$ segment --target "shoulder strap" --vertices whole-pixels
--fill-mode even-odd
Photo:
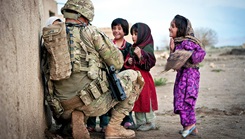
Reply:
[[[98,56],[98,55],[97,51],[92,48],[94,48],[93,43],[91,38],[91,40],[87,39],[92,37],[89,36],[91,35],[87,33],[90,32],[92,32],[90,28],[88,26],[80,28],[83,30],[85,29],[90,31],[84,31],[83,36],[85,37],[81,37],[82,42],[86,45],[86,49],[82,44],[83,49],[87,51],[88,52],[92,53]]]

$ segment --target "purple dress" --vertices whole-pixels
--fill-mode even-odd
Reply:
[[[197,68],[188,68],[182,67],[181,69],[177,71],[176,80],[175,79],[174,90],[174,113],[179,114],[180,116],[182,126],[185,127],[196,123],[195,110],[195,106],[198,95],[199,88],[200,74],[199,69]],[[206,54],[206,53],[199,45],[194,43],[194,42],[188,40],[184,40],[182,43],[176,44],[176,50],[179,49],[183,49],[193,51],[193,53],[190,59],[191,63],[193,64],[197,64],[201,62],[204,58]]]

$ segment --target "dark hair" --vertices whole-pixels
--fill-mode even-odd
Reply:
[[[63,21],[60,19],[56,19],[54,22],[56,21],[61,22]]]
[[[128,35],[129,29],[129,25],[127,21],[127,20],[121,18],[117,18],[113,20],[111,24],[111,30],[114,26],[121,25],[122,28],[124,33],[125,33],[125,36]]]
[[[178,15],[176,15],[173,20],[175,24],[175,25],[178,29],[176,37],[179,37],[187,35],[186,34],[187,26],[188,22],[187,24],[187,20],[184,16]]]
[[[136,32],[138,32],[138,24],[134,24],[131,28],[130,31],[131,35],[133,35],[133,31]]]

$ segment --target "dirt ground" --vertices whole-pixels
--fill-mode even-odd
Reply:
[[[234,52],[230,47],[224,48],[208,49],[207,54],[204,61],[202,62],[200,70],[201,76],[199,93],[196,108],[197,127],[199,131],[199,136],[188,136],[188,138],[217,139],[245,139],[245,49],[236,49]],[[166,58],[164,58],[164,52],[157,51],[155,54],[157,58],[156,66],[152,68],[151,73],[154,79],[165,78],[167,79],[167,85],[156,87],[158,98],[159,110],[155,112],[157,116],[156,121],[158,129],[144,132],[140,131],[135,131],[136,135],[135,139],[178,139],[182,136],[177,132],[183,128],[180,123],[179,116],[173,113],[173,86],[175,79],[176,72],[170,71],[164,73],[160,72],[163,70],[166,63]],[[104,138],[104,134],[99,132],[93,132],[91,135],[91,139],[100,139]]]
[[[199,136],[190,136],[187,138],[218,139],[245,139],[245,53],[237,53],[231,54],[231,48],[220,48],[218,49],[209,49],[200,69],[201,77],[199,95],[196,107],[197,119],[197,127],[199,131]],[[157,79],[160,78],[167,78],[167,85],[156,87],[158,98],[159,110],[156,111],[157,117],[157,123],[158,129],[145,132],[136,131],[136,139],[177,139],[182,137],[177,133],[182,128],[179,120],[179,116],[173,113],[173,86],[176,72],[170,71],[165,73],[161,73],[167,60],[161,56],[164,52],[156,52],[157,58],[156,66],[151,70],[152,76]],[[90,138],[95,139],[103,138],[103,133],[92,133]]]
[[[230,54],[231,50],[229,48],[223,49],[219,49],[207,50],[207,54],[200,70],[201,76],[199,95],[196,107],[197,115],[197,124],[200,134],[199,138],[211,139],[245,139],[245,53],[236,53],[236,55]],[[175,139],[180,138],[178,131],[181,127],[178,115],[173,114],[173,85],[175,78],[175,72],[171,71],[162,74],[161,71],[166,63],[164,59],[158,59],[157,64],[152,70],[151,72],[154,78],[168,78],[167,86],[156,87],[159,101],[159,110],[156,112],[158,116],[157,119],[160,129],[156,131],[141,132],[137,132],[137,138],[162,139]],[[199,137],[188,137],[191,138],[197,138]]]

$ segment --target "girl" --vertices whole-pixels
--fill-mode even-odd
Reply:
[[[130,47],[133,45],[131,44],[124,39],[124,36],[127,36],[129,31],[129,26],[127,20],[120,18],[116,18],[116,19],[112,21],[111,26],[112,32],[114,37],[113,41],[114,43],[121,51],[124,57],[124,61],[126,57],[126,55],[129,53]],[[121,70],[121,71],[125,69],[124,66]]]
[[[194,33],[190,21],[186,18],[180,15],[176,15],[171,22],[169,30],[169,36],[171,37],[170,42],[170,52],[172,53],[177,50],[181,50],[192,51],[192,54],[185,64],[180,68],[177,72],[174,88],[174,113],[179,114],[180,116],[181,124],[183,127],[183,131],[180,132],[184,138],[191,134],[192,132],[197,133],[198,131],[196,127],[195,106],[198,95],[199,84],[200,76],[198,65],[204,58],[206,54],[202,45],[198,39],[194,37]]]
[[[130,32],[132,36],[133,44],[128,55],[127,54],[124,66],[126,69],[130,69],[139,70],[141,73],[144,79],[146,84],[145,84],[141,93],[137,101],[135,102],[133,110],[135,112],[135,116],[136,122],[138,127],[137,130],[145,131],[153,129],[155,129],[155,115],[154,111],[159,109],[158,108],[157,97],[153,79],[150,73],[150,69],[155,65],[156,60],[154,54],[154,43],[149,26],[143,23],[135,23],[131,28]]]
[[[114,37],[113,43],[114,41],[114,43],[122,53],[124,57],[124,61],[126,57],[126,56],[129,52],[129,50],[132,45],[124,39],[124,36],[127,36],[129,31],[129,25],[127,21],[127,20],[121,18],[117,18],[113,20],[111,24],[112,33]],[[122,125],[126,128],[128,128],[133,129],[135,125],[132,117],[132,112],[130,112],[129,115],[128,115],[124,118],[122,123],[120,124]],[[124,66],[120,71],[121,71],[125,70]]]

